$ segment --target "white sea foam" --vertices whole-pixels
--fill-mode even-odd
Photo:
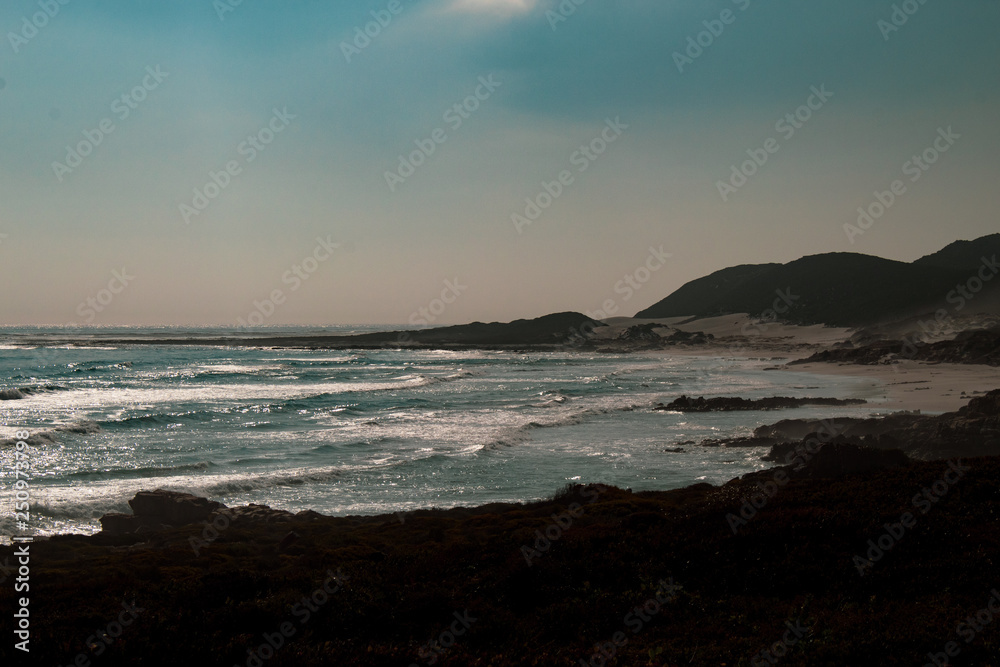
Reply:
[[[16,430],[27,429],[39,440],[32,450],[32,497],[39,528],[49,531],[93,530],[104,511],[128,511],[127,501],[140,489],[166,488],[206,495],[228,503],[256,502],[293,510],[311,508],[333,514],[540,498],[550,495],[569,480],[610,483],[637,489],[679,487],[703,479],[718,483],[760,467],[759,453],[684,445],[684,453],[665,453],[663,449],[683,441],[730,435],[754,426],[747,414],[682,415],[652,411],[653,406],[681,395],[796,395],[792,387],[807,385],[810,393],[846,397],[858,391],[859,381],[833,376],[813,377],[762,370],[769,362],[740,366],[734,361],[642,355],[381,350],[358,352],[125,347],[111,350],[58,349],[58,363],[37,362],[15,351],[0,357],[0,387],[61,387],[0,403],[0,439],[12,438]],[[0,465],[12,469],[13,448],[0,446]],[[0,493],[0,528],[12,509]]]

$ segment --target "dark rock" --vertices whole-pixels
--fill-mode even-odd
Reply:
[[[135,515],[112,512],[101,518],[102,532],[113,535],[129,533],[149,534],[173,527],[210,522],[220,531],[232,524],[242,524],[245,528],[294,521],[311,522],[324,517],[315,511],[305,510],[296,514],[283,510],[273,509],[265,505],[251,504],[230,509],[221,503],[189,494],[163,490],[139,491],[129,503]]]
[[[771,397],[759,399],[746,399],[738,397],[716,397],[707,399],[703,397],[693,398],[683,395],[666,405],[660,404],[653,408],[659,411],[702,412],[721,411],[758,410],[784,409],[809,405],[837,406],[865,404],[866,400],[860,399]]]
[[[776,445],[780,442],[774,438],[760,437],[735,437],[737,438],[719,439],[708,439],[701,442],[698,446],[709,447],[724,447],[728,448],[739,447],[768,447]]]
[[[632,326],[623,331],[617,336],[617,340],[624,341],[661,341],[663,337],[654,330],[658,328],[664,328],[660,325],[653,323]]]
[[[785,420],[755,429],[753,437],[774,438],[776,442],[764,460],[775,461],[786,460],[788,453],[808,441],[828,442],[837,439],[854,444],[881,449],[900,449],[911,457],[925,460],[964,456],[1000,455],[1000,390],[994,390],[972,400],[960,410],[936,416],[916,413],[896,413],[883,417],[861,418],[838,418],[827,420]]]
[[[277,545],[277,549],[279,553],[285,551],[289,546],[300,538],[299,534],[293,531],[291,531],[285,535]]]
[[[296,516],[287,511],[273,509],[266,505],[250,504],[249,505],[227,509],[230,520],[234,522],[263,523],[270,523],[290,521]]]
[[[177,526],[197,523],[207,520],[211,514],[226,507],[223,504],[189,494],[158,489],[154,491],[139,491],[129,504],[141,525],[160,524]]]
[[[103,515],[100,519],[102,528],[102,532],[117,535],[136,532],[141,525],[137,517],[133,515],[117,512],[110,512]]]
[[[839,442],[831,442],[824,445],[801,466],[793,469],[793,476],[799,478],[839,477],[848,475],[908,466],[911,460],[899,449],[885,450]]]
[[[705,345],[714,340],[714,335],[705,333],[700,331],[696,332],[687,332],[678,330],[663,340],[668,344],[675,345]]]

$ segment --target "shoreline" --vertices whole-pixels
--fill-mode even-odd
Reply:
[[[932,363],[908,360],[904,360],[891,365],[871,365],[819,362],[781,367],[783,371],[859,378],[869,381],[872,388],[883,390],[886,401],[882,406],[892,410],[918,410],[922,412],[939,413],[954,411],[966,404],[970,398],[982,395],[1000,387],[1000,370],[984,365]]]
[[[284,337],[253,339],[126,339],[64,342],[75,347],[83,348],[113,345],[127,347],[164,346],[199,346],[223,348],[259,348],[319,351],[403,350],[407,351],[492,352],[516,354],[549,353],[610,354],[637,355],[652,357],[685,357],[750,360],[775,363],[772,370],[856,378],[866,381],[871,390],[881,395],[885,402],[879,405],[887,410],[918,410],[926,412],[948,412],[956,409],[969,399],[1000,387],[1000,368],[985,364],[966,364],[900,359],[890,364],[865,364],[831,360],[802,363],[809,355],[830,348],[831,341],[839,339],[846,331],[809,327],[781,326],[778,337],[723,337],[706,344],[639,344],[607,338],[596,338],[579,345],[551,344],[381,344],[361,343],[345,344],[344,337]],[[796,330],[806,330],[810,335],[796,335]],[[728,327],[738,326],[742,320],[734,320]],[[727,327],[715,327],[721,334]]]

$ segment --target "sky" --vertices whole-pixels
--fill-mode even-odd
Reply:
[[[0,325],[127,325],[444,324],[535,317],[564,310],[630,316],[701,275],[736,264],[788,261],[824,252],[860,252],[909,262],[953,242],[997,232],[1000,206],[1000,3],[995,0],[813,0],[620,0],[242,0],[4,0],[0,19]]]

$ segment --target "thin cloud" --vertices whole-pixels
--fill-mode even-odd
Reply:
[[[486,13],[502,16],[508,16],[527,13],[534,10],[538,4],[538,0],[453,0],[448,7],[448,11],[452,12],[473,13],[481,14]]]

